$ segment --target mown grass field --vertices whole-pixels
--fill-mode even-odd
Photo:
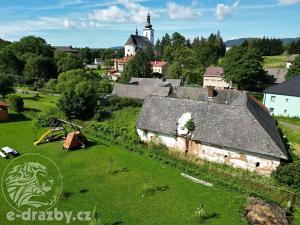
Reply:
[[[196,184],[181,177],[180,172],[172,167],[133,152],[127,151],[120,146],[113,145],[97,138],[87,150],[63,151],[61,141],[44,144],[36,147],[33,144],[35,137],[30,120],[23,120],[19,117],[19,120],[0,124],[0,147],[9,146],[17,150],[22,154],[31,153],[42,154],[55,162],[63,176],[63,191],[70,195],[59,200],[56,206],[59,210],[64,210],[76,212],[96,209],[100,219],[100,224],[128,224],[132,225],[153,224],[197,224],[195,218],[195,211],[201,204],[207,213],[208,217],[202,224],[220,224],[224,225],[247,224],[242,218],[243,210],[247,196],[240,194],[218,185],[211,188]],[[43,111],[55,105],[56,97],[40,95],[40,99],[32,99],[33,95],[25,95],[25,105],[27,109]],[[32,224],[31,222],[17,221],[9,222],[5,219],[7,211],[11,210],[4,197],[0,194],[0,212],[1,224]],[[141,198],[145,185],[153,187],[168,187],[163,191],[155,191],[152,195]],[[1,159],[0,168],[1,175],[10,160]],[[34,222],[34,224],[62,224],[62,222]],[[73,224],[87,224],[89,223],[75,222]],[[107,173],[109,167],[114,173]],[[81,189],[86,191],[81,193]]]
[[[288,58],[288,56],[286,55],[280,55],[276,56],[263,56],[264,61],[263,63],[263,67],[266,68],[285,68],[286,66],[286,62]]]

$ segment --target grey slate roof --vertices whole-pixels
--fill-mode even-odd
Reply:
[[[148,96],[154,95],[155,96],[161,96],[165,97],[168,96],[171,88],[169,87],[149,86],[127,85],[129,84],[115,84],[113,88],[113,90],[112,95],[120,97],[123,97],[137,99],[142,100],[146,98]]]
[[[178,87],[173,89],[173,93],[170,97],[182,99],[187,99],[199,101],[207,101],[208,94],[208,90],[206,88],[198,87]],[[211,101],[216,103],[223,104],[229,104],[237,98],[241,93],[240,91],[228,90],[216,90],[215,88],[214,93],[215,91],[215,96]]]
[[[151,43],[148,38],[144,36],[134,35],[130,35],[126,43],[124,44],[127,45],[132,45],[136,46],[141,45],[146,45],[151,44]]]
[[[286,81],[280,84],[273,86],[270,87],[265,90],[264,93],[275,94],[291,96],[300,97],[300,73],[299,76],[297,76]]]
[[[286,72],[287,74],[287,69],[285,68],[266,68],[265,70],[267,74],[267,76],[269,76],[272,80],[272,82],[278,84],[283,82],[287,79],[285,79]]]
[[[76,53],[79,51],[75,49],[71,46],[51,46],[57,51],[62,52]]]
[[[137,128],[150,131],[176,136],[177,124],[178,120],[184,113],[191,112],[195,127],[193,132],[192,140],[198,141],[241,151],[277,158],[287,159],[288,157],[274,121],[270,115],[262,108],[247,94],[243,93],[234,104],[228,105],[182,99],[169,98],[153,96],[146,98],[143,105],[137,124]]]
[[[152,78],[140,78],[132,77],[130,81],[129,80],[129,84],[136,84],[142,86],[163,86],[169,83],[173,86],[171,87],[179,87],[181,84],[181,79],[166,79],[164,82],[162,79]]]

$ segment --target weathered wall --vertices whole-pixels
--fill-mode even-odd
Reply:
[[[203,80],[203,87],[205,88],[209,86],[212,86],[219,89],[230,88],[230,84],[224,81],[222,77],[217,77],[205,76]]]
[[[134,56],[135,54],[135,46],[130,45],[126,45],[125,48],[125,56]]]
[[[235,167],[249,170],[253,172],[255,171],[262,175],[270,175],[272,171],[276,169],[279,165],[280,161],[275,159],[256,155],[242,153],[237,151],[210,146],[209,145],[193,141],[189,141],[182,137],[176,137],[169,135],[162,134],[158,134],[153,132],[145,132],[139,129],[138,128],[138,133],[142,141],[146,142],[150,142],[152,141],[161,143],[167,146],[168,148],[185,153],[191,154],[198,158],[218,163],[223,163]]]

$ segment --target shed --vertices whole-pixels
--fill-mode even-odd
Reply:
[[[9,119],[8,109],[9,105],[6,103],[2,101],[0,101],[0,121],[8,121]]]

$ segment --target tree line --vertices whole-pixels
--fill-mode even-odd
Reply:
[[[259,38],[247,39],[242,43],[242,47],[255,48],[258,50],[261,55],[266,56],[280,55],[283,54],[284,50],[284,47],[282,42],[280,39],[272,38],[268,39],[270,38],[262,37],[264,38]]]
[[[14,78],[14,82],[20,82],[40,89],[48,80],[57,78],[60,73],[74,69],[83,68],[84,63],[90,63],[94,61],[94,58],[101,58],[103,61],[118,57],[122,57],[123,51],[122,49],[117,50],[111,49],[94,49],[86,48],[78,49],[77,53],[72,53],[56,51],[54,48],[43,39],[39,37],[28,36],[22,38],[18,41],[14,42],[10,42],[0,39],[0,75],[5,76],[9,75],[12,78]]]

